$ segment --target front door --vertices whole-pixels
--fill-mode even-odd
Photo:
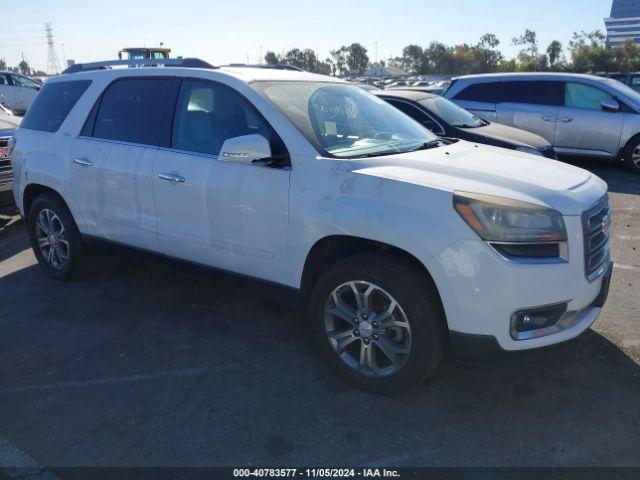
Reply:
[[[26,77],[18,75],[13,75],[11,76],[14,86],[14,90],[15,100],[14,98],[15,109],[19,111],[26,111],[33,101],[41,88],[41,85],[34,81]]]
[[[559,107],[555,143],[558,153],[578,155],[609,156],[617,155],[620,143],[624,115],[622,111],[612,112],[603,110],[602,101],[615,101],[612,95],[594,86],[575,82],[566,82],[564,106]]]
[[[82,135],[74,141],[70,170],[71,183],[83,232],[116,242],[152,251],[158,251],[155,204],[153,194],[153,164],[158,151],[158,144],[169,80],[148,78],[120,79],[110,85],[102,96],[99,109],[90,117]]]
[[[289,168],[273,168],[249,164],[223,162],[217,156],[224,141],[229,138],[254,133],[260,134],[269,140],[274,154],[286,153],[283,144],[273,129],[245,98],[236,91],[222,84],[186,79],[179,88],[170,147],[160,149],[155,164],[153,177],[157,216],[158,239],[161,251],[166,255],[258,278],[281,283],[285,283],[287,241]]]
[[[6,107],[12,110],[16,109],[15,108],[15,94],[16,90],[14,86],[10,83],[9,75],[0,73],[0,102]]]

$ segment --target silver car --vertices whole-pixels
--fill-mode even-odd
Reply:
[[[454,78],[444,96],[488,121],[496,122],[533,132],[548,140],[559,155],[593,157],[611,160],[622,160],[634,172],[640,175],[640,94],[617,80],[588,75],[556,73],[513,73],[476,75]]]

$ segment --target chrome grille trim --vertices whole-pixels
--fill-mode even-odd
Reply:
[[[593,207],[583,213],[582,218],[584,245],[585,269],[585,275],[589,282],[594,280],[604,273],[610,259],[609,239],[610,235],[610,210],[608,202],[608,196],[606,193]]]
[[[12,183],[13,178],[13,174],[9,158],[0,158],[0,186]],[[0,137],[0,148],[8,146],[8,142],[11,137]]]

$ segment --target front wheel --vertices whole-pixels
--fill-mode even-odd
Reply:
[[[380,393],[401,393],[423,382],[437,368],[442,356],[444,319],[437,292],[425,273],[403,257],[389,254],[363,253],[343,260],[330,267],[318,280],[311,295],[309,309],[309,318],[320,352],[338,374],[359,388]]]
[[[636,136],[636,137],[632,139],[626,147],[623,154],[623,158],[625,165],[629,171],[636,174],[640,174],[640,136]]]

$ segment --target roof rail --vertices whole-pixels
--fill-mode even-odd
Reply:
[[[139,66],[158,67],[172,67],[195,68],[205,68],[210,69],[219,68],[197,58],[175,58],[173,59],[164,58],[160,59],[136,59],[114,60],[85,63],[80,63],[72,65],[62,72],[62,74],[68,74],[86,71],[109,69],[114,66],[124,66],[135,67]]]
[[[284,64],[254,64],[236,63],[232,63],[227,65],[222,65],[223,67],[244,68],[251,68],[274,69],[279,70],[304,71],[300,68],[292,65]]]

